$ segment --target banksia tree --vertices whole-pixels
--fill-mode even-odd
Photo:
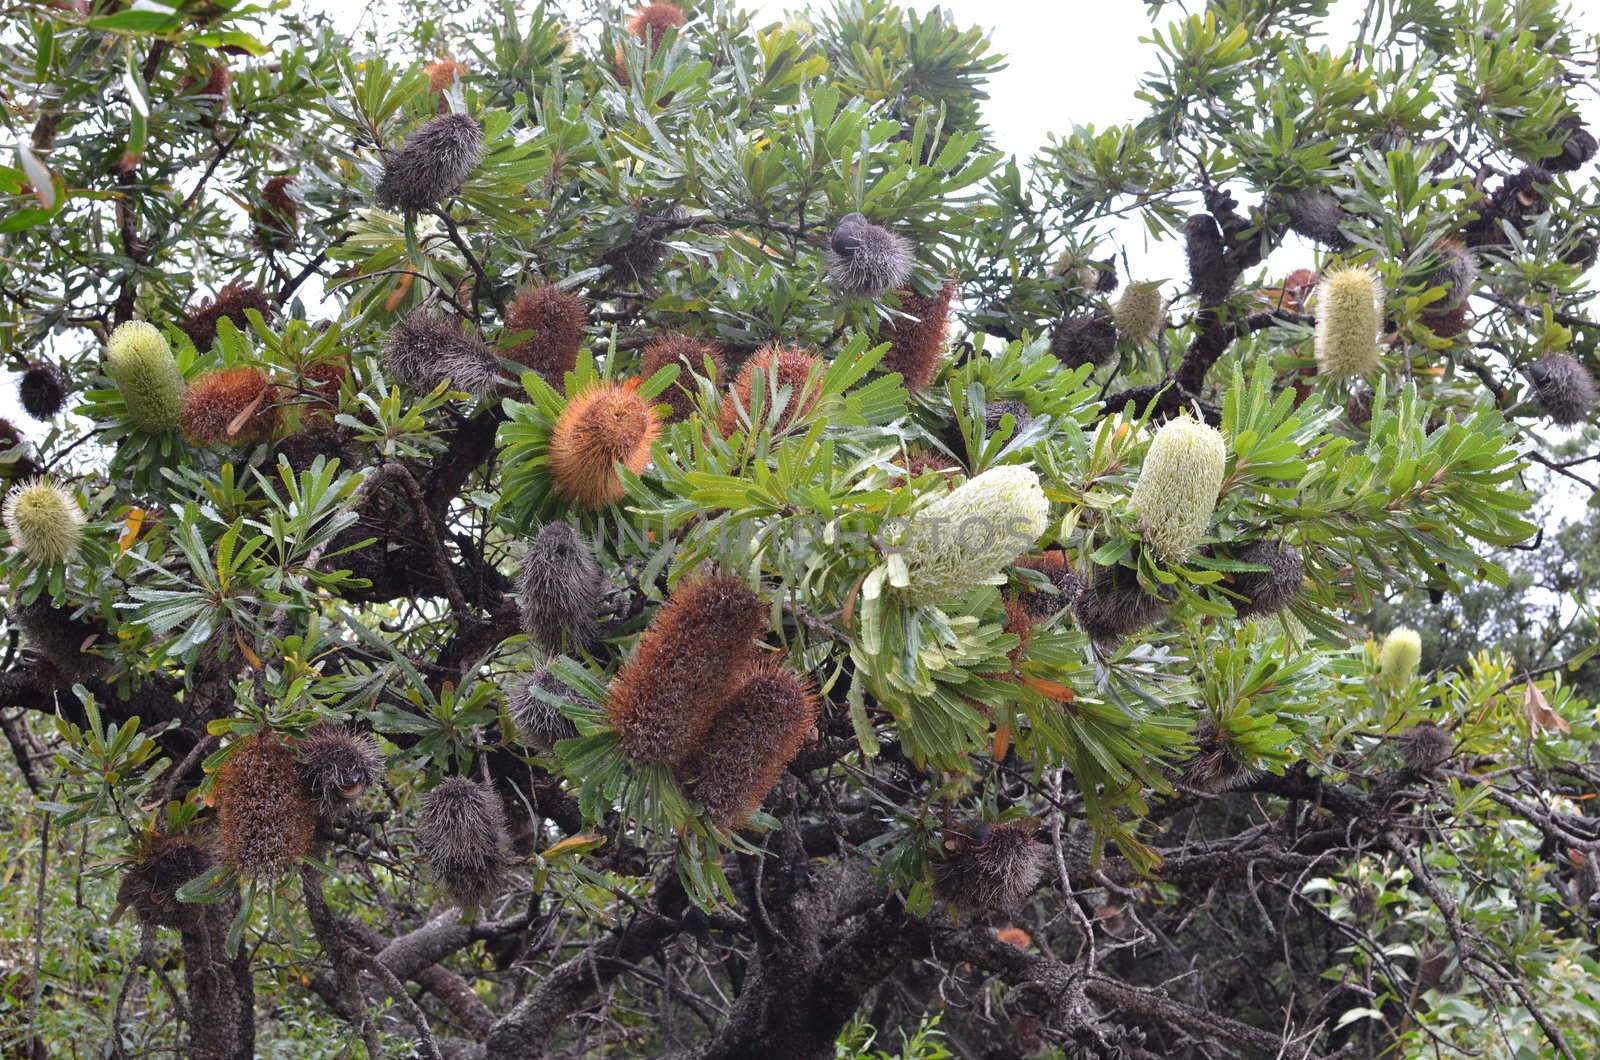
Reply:
[[[211,852],[191,835],[147,832],[140,836],[135,854],[118,886],[117,905],[119,909],[131,908],[142,924],[181,929],[193,922],[202,907],[181,902],[178,897],[178,890],[210,869],[214,863]]]
[[[560,521],[545,524],[524,555],[518,587],[522,629],[550,652],[586,649],[595,635],[606,580],[590,549],[573,527]]]
[[[1540,410],[1556,424],[1571,425],[1585,422],[1591,418],[1596,408],[1597,390],[1594,378],[1584,365],[1568,354],[1554,353],[1545,356],[1528,368],[1528,375],[1532,382],[1534,396]]]
[[[581,508],[598,509],[612,505],[624,496],[625,489],[615,467],[620,464],[636,475],[649,464],[651,446],[662,429],[652,406],[639,396],[635,385],[599,381],[571,399],[554,424],[549,444],[549,464],[555,491],[562,499]]]
[[[11,487],[3,507],[4,522],[14,545],[29,558],[41,563],[59,563],[76,556],[83,534],[84,515],[74,496],[45,478]]]
[[[369,734],[359,733],[341,725],[319,724],[298,741],[294,748],[301,779],[325,819],[335,820],[348,814],[357,804],[367,788],[381,780],[384,770],[383,756],[376,739]]]
[[[520,741],[527,746],[550,751],[558,741],[575,738],[578,734],[576,727],[551,700],[570,701],[574,693],[547,667],[540,668],[514,681],[507,693],[507,713]]]
[[[604,707],[625,751],[638,761],[683,765],[699,750],[716,716],[742,683],[754,658],[753,639],[767,628],[767,604],[741,580],[717,574],[700,574],[680,583],[652,618],[630,658],[613,680]]]
[[[253,309],[264,318],[271,319],[275,307],[269,297],[256,286],[236,280],[225,286],[213,297],[207,297],[197,304],[190,307],[180,327],[200,351],[209,351],[215,339],[219,320],[226,319],[242,331],[250,326],[244,311]]]
[[[1084,364],[1103,365],[1109,362],[1116,350],[1117,330],[1112,315],[1099,310],[1063,318],[1053,329],[1050,351],[1068,367],[1078,367]]]
[[[1227,456],[1226,443],[1218,430],[1185,415],[1166,422],[1152,439],[1129,504],[1146,547],[1166,564],[1183,562],[1207,533],[1220,490]]]
[[[449,777],[425,796],[418,822],[418,840],[424,857],[436,881],[463,910],[475,910],[496,894],[504,879],[509,844],[504,811],[499,797],[490,787],[462,777]]]
[[[663,367],[674,364],[680,368],[680,376],[661,396],[660,400],[671,407],[670,422],[686,420],[697,410],[696,388],[688,373],[704,374],[708,358],[720,379],[726,374],[727,358],[721,347],[712,342],[680,334],[670,334],[653,340],[643,351],[640,375],[647,380]]]
[[[1243,572],[1235,576],[1232,589],[1245,599],[1234,605],[1240,619],[1271,614],[1284,610],[1300,591],[1304,577],[1303,561],[1298,549],[1267,540],[1257,540],[1235,553],[1234,558],[1240,561],[1265,567],[1264,571]]]
[[[538,373],[550,383],[559,387],[564,374],[575,368],[589,315],[583,299],[577,294],[553,285],[538,285],[524,288],[516,294],[508,306],[506,314],[506,330],[513,333],[529,332],[528,336],[506,352],[505,356]]]
[[[953,283],[945,282],[933,296],[924,296],[912,289],[904,291],[900,300],[899,313],[891,323],[885,336],[892,346],[879,363],[881,369],[901,374],[907,391],[917,392],[926,388],[935,378],[944,355],[949,326],[950,304],[956,289]]]
[[[1422,722],[1413,726],[1402,734],[1399,741],[1401,754],[1407,768],[1419,773],[1431,772],[1449,760],[1453,749],[1453,740],[1449,733],[1437,725],[1430,722]]]
[[[483,341],[462,331],[460,323],[449,317],[421,307],[399,321],[390,332],[385,344],[385,366],[395,378],[416,390],[427,392],[447,381],[455,388],[474,394],[485,394],[502,380],[497,357]]]
[[[217,773],[211,793],[217,820],[216,846],[219,859],[241,877],[270,878],[281,875],[313,849],[317,811],[301,781],[293,751],[269,731],[262,731],[243,740]]]
[[[848,295],[871,297],[904,285],[910,277],[914,263],[913,249],[909,241],[886,228],[868,221],[861,213],[850,213],[841,219],[832,234],[825,254],[828,280],[836,289]]]
[[[821,362],[818,357],[806,350],[772,345],[763,348],[745,362],[719,408],[719,426],[725,436],[743,427],[746,418],[752,414],[756,387],[763,393],[763,417],[768,416],[780,399],[785,402],[774,429],[780,431],[786,429],[813,409],[820,397],[817,386],[806,387],[812,372]],[[776,387],[770,386],[775,367]]]
[[[129,321],[116,329],[107,341],[105,355],[106,372],[121,393],[131,422],[139,429],[151,433],[159,433],[177,428],[182,420],[184,404],[184,381],[165,337],[154,326],[142,321]]]
[[[1158,283],[1141,282],[1129,284],[1115,303],[1113,311],[1113,321],[1117,332],[1136,344],[1150,344],[1158,338],[1165,324],[1166,303]]]
[[[375,193],[378,203],[386,208],[413,213],[426,212],[457,193],[483,157],[482,129],[476,120],[466,114],[446,114],[431,119],[410,134],[399,151],[387,159]]]
[[[25,411],[37,419],[49,419],[61,411],[65,404],[67,389],[65,379],[58,368],[46,362],[38,362],[28,366],[21,375],[18,388],[18,398]]]
[[[1048,522],[1049,507],[1035,471],[1012,464],[987,470],[911,515],[903,546],[909,581],[904,593],[907,602],[918,605],[946,602],[985,581],[989,581],[1035,544]]]
[[[259,368],[242,366],[209,373],[198,377],[190,384],[185,400],[183,427],[185,434],[194,442],[202,445],[251,444],[269,439],[281,424],[282,411],[278,404],[278,391]]]
[[[1385,682],[1394,686],[1402,685],[1408,682],[1416,675],[1421,659],[1421,640],[1418,631],[1402,626],[1393,629],[1386,635],[1379,652],[1380,675]]]
[[[735,693],[713,720],[694,766],[699,778],[693,792],[719,827],[733,829],[741,828],[777,783],[812,731],[821,709],[813,683],[776,660],[765,659],[752,666]]]
[[[1373,271],[1363,266],[1356,266],[1325,274],[1315,295],[1317,321],[1315,335],[1315,354],[1320,374],[1339,379],[1370,375],[1379,370],[1381,358],[1377,340],[1383,325],[1384,292],[1382,283]]]
[[[945,857],[935,867],[936,888],[939,896],[965,912],[1003,911],[1012,908],[1029,896],[1042,882],[1048,861],[1049,848],[1036,839],[1037,821],[1021,820],[994,824],[974,823],[957,830],[948,830],[944,841]]]

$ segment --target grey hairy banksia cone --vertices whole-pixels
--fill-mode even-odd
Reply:
[[[1165,563],[1179,563],[1186,559],[1207,532],[1221,486],[1226,459],[1226,443],[1218,430],[1184,415],[1165,422],[1152,441],[1129,503],[1146,546]]]
[[[1111,314],[1103,311],[1092,311],[1063,318],[1053,329],[1051,341],[1051,352],[1066,365],[1073,368],[1086,364],[1100,366],[1109,362],[1115,352],[1117,339],[1117,327]]]
[[[586,649],[594,636],[606,579],[587,544],[569,524],[554,521],[543,527],[524,555],[519,582],[519,604],[523,629],[549,652],[560,652],[565,648]]]
[[[947,835],[944,844],[947,856],[935,868],[936,890],[940,897],[962,909],[973,913],[1011,908],[1028,897],[1038,886],[1044,875],[1049,848],[1035,838],[1036,822],[1024,820],[992,824],[977,823]]]
[[[1135,572],[1127,567],[1118,566],[1110,568],[1095,568],[1093,575],[1074,601],[1074,615],[1081,629],[1096,645],[1107,647],[1162,620],[1170,609],[1170,602],[1145,591],[1139,583]]]
[[[476,120],[465,114],[447,114],[433,118],[411,133],[399,151],[387,159],[382,177],[377,185],[377,200],[383,207],[413,213],[425,212],[459,191],[483,157],[482,130]]]
[[[61,371],[54,365],[44,362],[38,362],[30,365],[21,375],[18,387],[19,400],[25,410],[36,419],[44,420],[52,417],[61,411],[64,406],[67,395],[66,381]]]
[[[1408,768],[1419,773],[1429,772],[1444,764],[1450,758],[1453,748],[1453,741],[1449,733],[1437,725],[1430,722],[1421,722],[1404,732],[1400,738],[1400,748],[1403,759]]]
[[[1265,540],[1252,542],[1236,553],[1235,558],[1241,561],[1265,567],[1265,571],[1242,572],[1236,576],[1232,588],[1244,599],[1234,605],[1240,619],[1275,613],[1286,607],[1299,592],[1304,576],[1304,565],[1300,553],[1292,547]]]
[[[870,222],[861,213],[850,213],[841,219],[832,234],[825,255],[828,279],[835,288],[847,294],[871,297],[904,285],[910,278],[914,262],[912,247],[909,241],[888,229]]]
[[[418,825],[418,841],[424,857],[440,887],[463,909],[475,909],[494,896],[503,877],[509,843],[504,812],[499,798],[491,788],[466,778],[454,777],[445,780],[424,798]]]
[[[574,738],[578,735],[576,727],[550,699],[569,701],[574,694],[547,666],[539,669],[516,680],[507,693],[507,713],[517,733],[519,741],[526,746],[549,750],[559,741]]]
[[[325,818],[336,819],[352,810],[367,789],[383,776],[383,757],[375,738],[337,725],[321,724],[311,729],[297,744],[295,750],[301,778]]]
[[[1528,374],[1532,382],[1535,399],[1541,411],[1554,422],[1561,425],[1574,425],[1588,420],[1596,408],[1597,392],[1595,380],[1587,368],[1569,354],[1553,353],[1545,356],[1528,368]]]
[[[118,887],[117,902],[118,909],[131,907],[142,924],[180,928],[191,922],[201,907],[180,902],[176,894],[180,888],[212,867],[213,859],[209,851],[192,837],[180,834],[145,833],[141,838],[134,858]]]
[[[396,324],[389,334],[385,346],[385,362],[389,372],[397,380],[419,391],[428,392],[448,379],[454,388],[477,394],[487,393],[498,383],[500,375],[495,353],[482,341],[463,332],[457,320],[419,307]]]

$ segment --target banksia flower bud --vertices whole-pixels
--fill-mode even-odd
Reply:
[[[679,377],[658,399],[671,407],[670,421],[675,422],[690,418],[697,409],[696,390],[693,383],[687,376],[687,372],[703,373],[708,357],[716,370],[719,379],[726,375],[726,356],[720,347],[711,342],[682,335],[667,335],[654,341],[644,349],[640,374],[646,380],[666,365],[678,365],[681,371]]]
[[[1136,344],[1145,344],[1155,341],[1165,324],[1165,302],[1158,283],[1131,283],[1124,291],[1115,304],[1113,312],[1113,321],[1118,332]]]
[[[940,897],[970,912],[1008,909],[1026,899],[1042,882],[1049,849],[1035,838],[1037,822],[1025,820],[992,824],[972,824],[960,833],[948,833],[944,843],[947,855],[935,868],[935,888]]]
[[[1542,412],[1557,424],[1571,425],[1585,422],[1594,412],[1597,398],[1595,380],[1586,367],[1570,355],[1556,353],[1546,355],[1528,369],[1536,400]]]
[[[149,433],[159,433],[176,428],[182,421],[185,384],[166,339],[154,326],[142,321],[130,321],[119,326],[107,340],[105,365],[107,374],[122,394],[130,420],[136,427]]]
[[[482,131],[477,121],[465,114],[445,114],[429,120],[411,134],[398,152],[388,159],[376,190],[377,201],[382,207],[413,213],[425,212],[459,191],[483,157]]]
[[[1291,228],[1304,237],[1336,251],[1348,247],[1349,241],[1339,228],[1348,216],[1337,196],[1330,192],[1317,189],[1304,189],[1289,196],[1287,204]]]
[[[542,667],[513,684],[507,694],[507,713],[523,745],[551,750],[557,742],[577,737],[578,733],[574,723],[561,713],[557,706],[540,697],[539,692],[563,701],[570,701],[573,692],[546,667]]]
[[[244,310],[253,309],[269,320],[274,310],[273,303],[263,291],[252,285],[236,281],[225,286],[213,297],[209,297],[191,308],[179,326],[191,340],[199,351],[210,351],[215,339],[219,321],[225,318],[242,330],[249,327]]]
[[[251,444],[269,439],[281,423],[281,410],[277,404],[278,391],[258,368],[243,366],[204,374],[193,381],[186,396],[183,420],[184,433],[195,443],[205,445],[232,444]]]
[[[120,882],[117,893],[118,909],[131,907],[142,924],[181,928],[193,922],[199,907],[180,902],[176,894],[180,888],[211,869],[214,863],[209,851],[191,836],[147,833],[141,837],[133,862]]]
[[[640,7],[625,22],[625,28],[628,33],[640,39],[650,41],[652,53],[661,46],[670,30],[680,29],[688,22],[685,13],[675,4],[664,2],[656,2]]]
[[[38,479],[31,482],[18,484],[9,491],[3,509],[4,522],[14,545],[23,553],[40,564],[63,562],[76,554],[82,539],[84,515],[76,500],[67,492],[46,479]]]
[[[1137,526],[1148,549],[1165,563],[1178,563],[1186,559],[1207,532],[1221,486],[1226,458],[1226,443],[1218,430],[1185,415],[1167,421],[1157,432],[1149,448],[1129,505],[1137,517]]]
[[[1571,172],[1580,168],[1595,156],[1597,149],[1597,140],[1576,116],[1568,116],[1557,123],[1554,135],[1561,143],[1561,150],[1556,156],[1543,160],[1542,165],[1551,172]]]
[[[1085,364],[1105,365],[1116,351],[1117,330],[1112,316],[1100,310],[1063,318],[1055,327],[1051,341],[1051,352],[1068,367],[1075,368]]]
[[[1452,738],[1445,730],[1430,722],[1422,722],[1408,729],[1400,738],[1400,750],[1406,766],[1417,773],[1427,773],[1444,764],[1450,758],[1453,748]]]
[[[519,599],[523,629],[551,653],[563,651],[564,641],[576,649],[585,649],[593,638],[606,580],[587,544],[569,524],[555,521],[544,526],[524,556],[519,583]]]
[[[652,213],[642,212],[635,218],[630,235],[623,243],[608,250],[602,259],[603,263],[611,267],[620,282],[640,284],[654,274],[664,263],[671,248],[662,236],[690,218],[689,210],[677,205],[673,205],[664,210]]]
[[[1169,602],[1146,592],[1140,585],[1134,572],[1128,568],[1119,566],[1111,569],[1097,569],[1088,585],[1079,595],[1074,605],[1074,614],[1082,631],[1099,646],[1113,646],[1124,638],[1162,620],[1170,608]]]
[[[317,814],[303,787],[292,751],[270,732],[262,731],[246,739],[231,755],[216,776],[212,794],[217,816],[217,845],[221,860],[243,877],[276,878],[312,850]]]
[[[37,362],[28,366],[19,379],[18,396],[22,407],[33,417],[41,420],[48,419],[60,412],[64,405],[67,393],[64,377],[58,368],[46,362]]]
[[[956,289],[953,283],[945,282],[934,296],[924,296],[909,288],[901,294],[900,311],[904,316],[894,318],[885,337],[892,345],[880,363],[881,369],[901,374],[906,389],[914,393],[925,389],[936,377],[944,353],[948,331],[950,304]]]
[[[936,604],[966,591],[996,575],[1035,543],[1048,524],[1049,507],[1036,472],[1021,466],[1009,465],[988,469],[910,516],[904,549],[909,581],[904,597],[913,605]]]
[[[508,358],[539,373],[545,380],[559,386],[564,374],[575,369],[588,318],[587,310],[581,296],[552,285],[527,287],[517,293],[507,308],[506,329],[512,333],[529,332],[529,336],[505,354]]]
[[[261,201],[253,212],[254,235],[258,244],[266,248],[283,250],[292,249],[298,237],[299,223],[299,202],[289,190],[296,180],[295,174],[271,176],[261,187]]]
[[[1197,752],[1185,763],[1180,781],[1186,786],[1200,791],[1217,794],[1230,790],[1253,779],[1255,773],[1240,756],[1232,744],[1227,733],[1219,729],[1211,717],[1207,715],[1202,717],[1197,726],[1195,740]]]
[[[786,767],[798,753],[817,720],[821,706],[813,684],[775,660],[762,660],[754,665],[727,705],[718,713],[701,748],[697,765],[699,779],[694,792],[718,828],[740,829],[776,785]]]
[[[1314,348],[1320,373],[1336,379],[1373,374],[1380,366],[1380,353],[1377,343],[1383,322],[1384,292],[1382,283],[1372,270],[1362,265],[1325,274],[1316,293],[1317,318]]]
[[[905,284],[910,277],[914,263],[913,250],[909,241],[888,229],[870,222],[861,213],[850,213],[840,220],[825,252],[828,278],[835,288],[847,294],[872,297]]]
[[[1021,603],[1035,620],[1045,619],[1077,602],[1085,587],[1086,581],[1070,567],[1064,550],[1052,549],[1038,555],[1021,557],[1012,565],[1016,568],[1028,569],[1044,574],[1058,592],[1054,594],[1025,585],[1020,594]]]
[[[27,645],[57,667],[68,683],[98,674],[106,668],[107,660],[90,653],[90,649],[108,634],[105,624],[97,620],[74,619],[69,608],[56,606],[46,594],[31,604],[8,607],[8,618],[25,635]]]
[[[498,360],[493,351],[477,337],[464,334],[456,321],[418,307],[391,330],[385,346],[385,363],[393,378],[419,391],[430,391],[448,379],[454,388],[482,395],[493,389],[500,379]]]
[[[787,389],[786,404],[778,419],[775,430],[782,431],[810,412],[820,398],[820,388],[814,385],[801,401],[813,367],[820,364],[819,358],[804,350],[770,345],[760,350],[746,361],[737,376],[730,393],[738,399],[724,398],[719,411],[719,425],[725,437],[742,427],[744,416],[751,415],[754,389],[758,384],[763,390],[763,417],[768,416],[778,399],[778,393]],[[775,389],[769,388],[770,375],[776,362],[777,385]]]
[[[496,893],[502,878],[509,843],[504,812],[498,795],[490,788],[460,776],[447,779],[425,797],[419,819],[418,843],[433,875],[453,901],[466,910],[474,909]]]
[[[1227,299],[1233,285],[1234,275],[1227,262],[1223,236],[1214,218],[1208,214],[1190,215],[1185,224],[1185,246],[1191,285],[1203,306],[1219,305]]]
[[[1243,572],[1236,577],[1232,588],[1245,599],[1234,605],[1239,618],[1276,613],[1288,605],[1300,591],[1304,575],[1303,559],[1297,549],[1270,541],[1261,540],[1250,543],[1237,553],[1235,558],[1241,561],[1266,567],[1264,572]]]
[[[1379,656],[1380,675],[1388,684],[1397,686],[1409,682],[1415,675],[1420,664],[1422,651],[1420,635],[1416,631],[1406,627],[1395,627],[1385,638],[1381,646]]]
[[[641,636],[632,658],[621,668],[608,693],[604,707],[625,751],[637,760],[678,766],[686,763],[704,741],[716,715],[741,684],[754,654],[752,639],[767,629],[767,603],[737,578],[708,574],[686,579],[674,589]]]
[[[381,779],[384,769],[382,753],[375,738],[337,725],[319,724],[308,732],[295,747],[300,777],[306,788],[317,802],[323,818],[332,820],[343,816],[353,809],[367,788]]]
[[[652,407],[637,394],[637,387],[600,381],[572,398],[555,423],[547,453],[556,494],[569,503],[591,509],[603,508],[621,499],[626,491],[614,467],[620,463],[636,475],[650,463],[650,448],[661,430]]]

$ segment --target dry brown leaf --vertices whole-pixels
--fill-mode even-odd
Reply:
[[[1554,731],[1565,734],[1570,733],[1571,727],[1567,721],[1551,709],[1543,693],[1532,680],[1527,680],[1524,692],[1524,706],[1531,726],[1535,734]]]

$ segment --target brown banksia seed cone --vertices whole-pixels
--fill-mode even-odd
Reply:
[[[1300,553],[1292,547],[1265,540],[1250,542],[1234,556],[1241,561],[1266,567],[1266,571],[1243,572],[1236,576],[1232,589],[1246,599],[1235,603],[1236,614],[1241,618],[1276,613],[1286,607],[1299,592],[1304,576],[1304,565]]]
[[[425,859],[439,884],[462,909],[475,909],[494,896],[502,880],[509,844],[504,813],[499,797],[492,789],[466,778],[454,777],[445,780],[424,798],[418,826],[418,842]]]
[[[1335,251],[1341,250],[1348,246],[1350,240],[1342,233],[1340,225],[1349,218],[1337,196],[1330,192],[1318,189],[1304,189],[1289,196],[1287,204],[1291,228],[1300,235]]]
[[[173,835],[150,832],[141,836],[134,859],[120,883],[117,892],[117,907],[132,908],[141,923],[181,929],[192,922],[199,907],[185,904],[177,899],[178,889],[212,868],[214,863],[211,853],[198,841],[187,835]]]
[[[49,419],[61,411],[64,406],[68,392],[64,376],[57,367],[46,362],[35,362],[25,369],[19,380],[18,395],[21,405],[28,414],[39,420]]]
[[[719,828],[741,828],[779,781],[784,770],[801,749],[820,714],[820,701],[812,682],[788,669],[779,660],[763,659],[753,666],[726,706],[716,715],[699,753],[695,794]]]
[[[1450,757],[1453,750],[1453,741],[1448,732],[1433,723],[1423,722],[1408,729],[1400,738],[1400,748],[1403,759],[1408,768],[1419,773],[1429,772],[1444,764]]]
[[[937,375],[945,350],[949,327],[950,305],[956,291],[955,283],[945,282],[933,296],[925,296],[909,288],[902,292],[899,309],[902,315],[894,318],[885,337],[892,345],[879,364],[883,370],[900,373],[907,390],[914,393],[925,389]]]
[[[677,204],[660,211],[639,213],[635,218],[629,235],[623,242],[607,251],[602,257],[602,263],[609,266],[618,280],[623,283],[642,284],[664,264],[671,248],[664,238],[678,229],[680,223],[690,219],[689,211]]]
[[[275,308],[269,297],[256,286],[236,280],[225,286],[213,297],[207,297],[189,308],[184,319],[179,326],[195,345],[196,349],[203,352],[210,350],[215,340],[219,321],[225,318],[242,331],[250,327],[244,311],[252,308],[270,322]]]
[[[517,293],[507,308],[506,330],[513,333],[529,332],[528,337],[506,352],[505,356],[538,373],[548,382],[559,386],[564,374],[575,369],[588,318],[588,311],[582,298],[574,293],[552,285],[526,287]]]
[[[816,355],[801,349],[770,345],[758,351],[743,365],[732,386],[730,396],[723,399],[719,413],[719,424],[725,436],[743,427],[751,411],[755,387],[760,386],[764,395],[763,418],[768,417],[779,400],[779,393],[788,390],[775,430],[782,431],[810,412],[820,397],[820,388],[815,386],[802,398],[811,370],[821,362]],[[769,386],[774,364],[777,378],[776,388]]]
[[[7,617],[24,635],[26,645],[53,664],[70,682],[102,674],[109,662],[92,651],[92,647],[107,640],[108,629],[100,619],[74,618],[70,608],[55,605],[45,593],[30,604],[20,604],[7,607]]]
[[[339,725],[319,724],[308,732],[295,747],[301,779],[326,819],[337,819],[353,809],[368,787],[380,780],[384,772],[383,755],[375,738]]]
[[[217,818],[217,847],[221,860],[241,876],[267,878],[279,876],[313,848],[317,813],[302,783],[293,751],[271,733],[264,731],[247,738],[226,761],[218,773],[212,791]]]
[[[1593,376],[1583,364],[1568,354],[1554,353],[1547,355],[1529,367],[1528,373],[1533,385],[1535,399],[1542,412],[1554,422],[1561,425],[1572,425],[1584,422],[1593,414],[1596,405],[1597,389]]]
[[[477,121],[466,114],[451,114],[436,116],[411,133],[399,151],[388,159],[376,190],[377,200],[382,207],[413,213],[425,212],[459,191],[483,157],[482,131]]]
[[[270,438],[281,423],[281,409],[278,404],[278,391],[259,369],[246,366],[207,373],[195,379],[189,386],[184,400],[183,427],[186,435],[197,444],[208,445],[231,444],[252,444]]]
[[[394,378],[418,391],[427,392],[448,380],[454,388],[480,395],[491,391],[500,381],[498,359],[493,350],[475,336],[464,333],[456,320],[419,307],[404,318],[390,331],[385,348],[385,365]]]
[[[650,448],[661,431],[652,406],[639,396],[635,380],[624,384],[600,381],[572,398],[555,423],[549,446],[549,463],[556,493],[568,503],[595,510],[622,499],[626,491],[614,467],[620,463],[635,475],[643,471],[650,461]]]
[[[566,648],[587,649],[597,630],[597,620],[607,582],[591,550],[571,525],[559,521],[545,525],[527,550],[523,560],[519,582],[519,602],[523,629],[548,651],[556,654]]]
[[[753,639],[767,628],[768,605],[741,580],[716,574],[703,574],[682,580],[650,621],[633,654],[612,683],[604,707],[625,751],[638,761],[683,765],[700,748],[716,716],[742,683],[754,656]]]
[[[868,221],[861,213],[852,213],[841,218],[824,253],[828,280],[838,290],[849,295],[872,297],[905,285],[910,278],[914,264],[913,249],[910,241],[886,228]]]
[[[726,376],[727,359],[722,349],[713,342],[684,335],[670,334],[657,339],[643,350],[640,375],[647,380],[666,365],[677,365],[680,369],[680,376],[659,398],[671,408],[670,422],[678,422],[689,418],[697,410],[696,389],[688,373],[704,373],[707,358],[714,367],[720,380]]]
[[[1052,333],[1051,352],[1067,366],[1075,368],[1084,364],[1105,365],[1115,352],[1117,336],[1116,326],[1110,314],[1102,311],[1095,311],[1062,318]]]
[[[975,823],[947,832],[944,842],[946,857],[935,868],[936,891],[943,900],[971,913],[1012,908],[1027,898],[1041,882],[1049,849],[1036,839],[1037,823],[1029,819],[995,824]]]
[[[1580,168],[1595,156],[1597,149],[1597,141],[1577,116],[1568,116],[1557,123],[1553,137],[1561,143],[1560,151],[1553,157],[1544,159],[1541,164],[1551,172],[1571,172]]]
[[[283,174],[271,177],[262,185],[260,201],[253,210],[254,238],[260,246],[270,249],[287,250],[293,248],[298,238],[299,226],[299,201],[291,190],[297,180],[295,174]]]
[[[638,8],[624,23],[628,33],[642,40],[649,40],[653,51],[661,46],[669,30],[681,29],[687,22],[687,17],[680,7],[672,3],[656,2]]]
[[[1072,569],[1063,550],[1053,549],[1041,554],[1021,557],[1014,563],[1014,567],[1032,570],[1044,575],[1055,589],[1055,593],[1025,585],[1021,590],[1019,599],[1035,620],[1042,620],[1075,603],[1085,587],[1085,580]]]
[[[575,724],[562,713],[558,706],[538,693],[562,701],[571,701],[574,693],[547,667],[542,667],[518,680],[507,691],[507,714],[517,732],[519,741],[527,746],[549,750],[559,741],[575,738],[578,734]]]

